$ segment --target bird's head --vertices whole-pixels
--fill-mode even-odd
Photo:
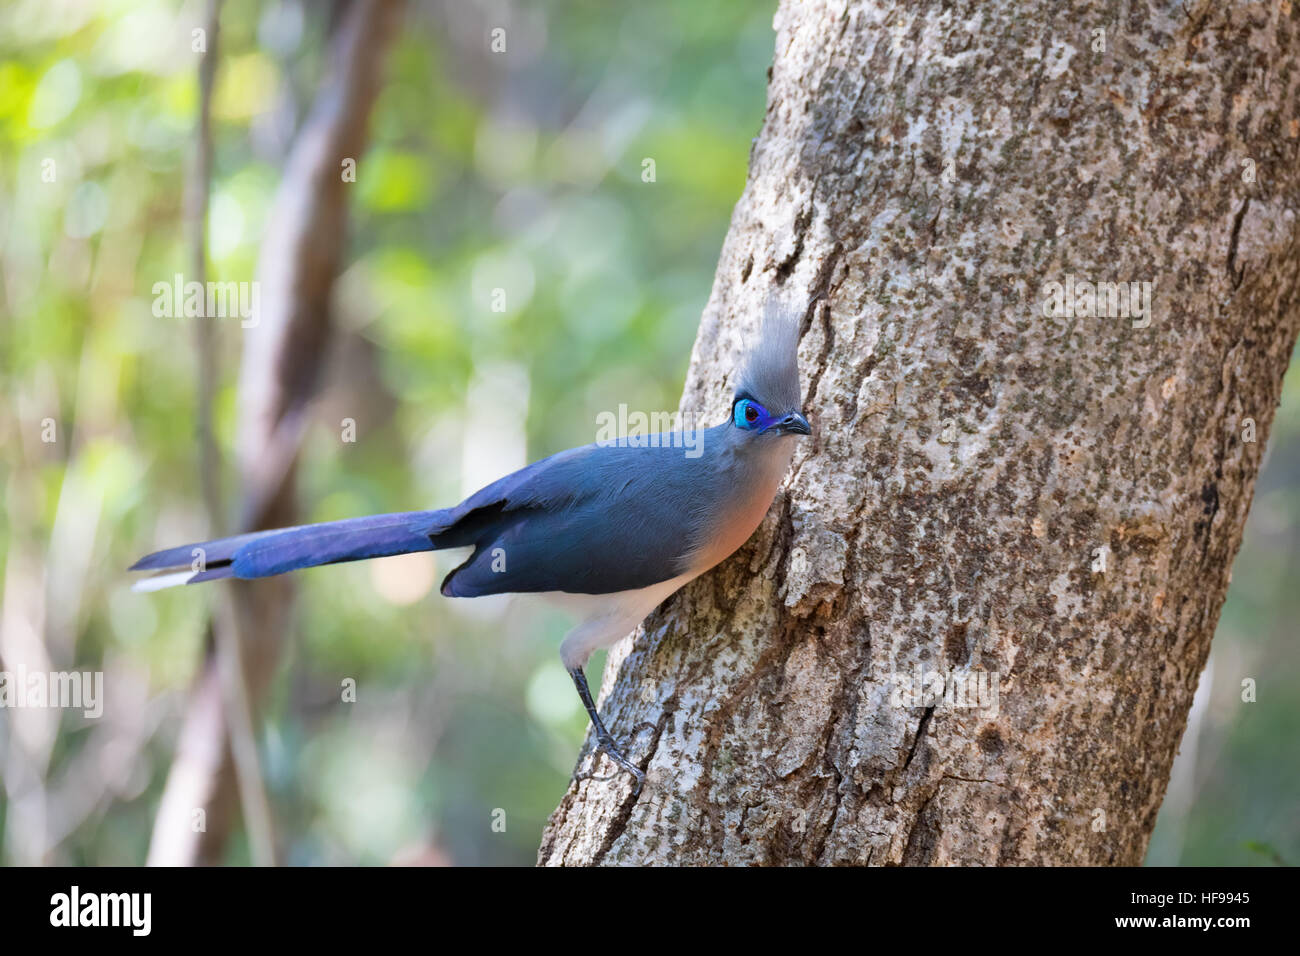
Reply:
[[[738,380],[732,403],[732,424],[735,428],[761,435],[811,435],[810,425],[802,413],[797,361],[799,326],[798,317],[775,303],[769,303],[755,339],[748,343],[746,362]]]

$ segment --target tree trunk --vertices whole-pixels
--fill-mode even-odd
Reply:
[[[703,318],[682,405],[722,421],[739,347],[769,293],[805,306],[800,353],[806,408],[815,428],[762,527],[737,555],[675,596],[609,657],[602,711],[650,779],[635,799],[625,775],[574,782],[550,821],[538,858],[542,863],[1140,864],[1219,615],[1297,327],[1300,37],[1292,4],[926,3],[782,3],[766,114]],[[1089,308],[1082,282],[1150,283],[1150,312],[1123,317],[1120,298]],[[1059,314],[1056,283],[1075,296],[1073,314]]]

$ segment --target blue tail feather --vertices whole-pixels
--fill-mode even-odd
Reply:
[[[206,564],[229,563],[237,548],[269,532],[255,532],[175,547],[155,552],[142,558],[130,567],[130,571],[153,571],[179,568],[190,565],[200,555],[195,553],[197,549],[202,552],[201,556]],[[299,530],[298,528],[278,530]]]
[[[271,532],[243,545],[235,553],[231,563],[236,577],[259,578],[324,564],[432,550],[435,544],[426,531],[432,516],[430,511],[371,516],[334,522],[285,531]]]
[[[177,579],[163,583],[194,583],[230,577],[254,579],[319,565],[431,550],[436,546],[429,529],[445,519],[442,511],[419,511],[387,514],[246,534],[163,550],[142,558],[130,570],[162,572]],[[146,579],[140,583],[147,586],[152,579]],[[197,569],[187,576],[186,569]]]

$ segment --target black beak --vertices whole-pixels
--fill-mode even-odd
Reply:
[[[779,423],[779,429],[784,433],[802,435],[811,435],[811,428],[809,423],[803,415],[798,413],[793,413],[783,418]]]

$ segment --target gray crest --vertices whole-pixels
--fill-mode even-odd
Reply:
[[[765,303],[763,320],[746,342],[746,357],[737,382],[735,397],[748,396],[762,405],[775,416],[800,410],[801,399],[797,359],[800,318],[799,312],[773,297]]]

